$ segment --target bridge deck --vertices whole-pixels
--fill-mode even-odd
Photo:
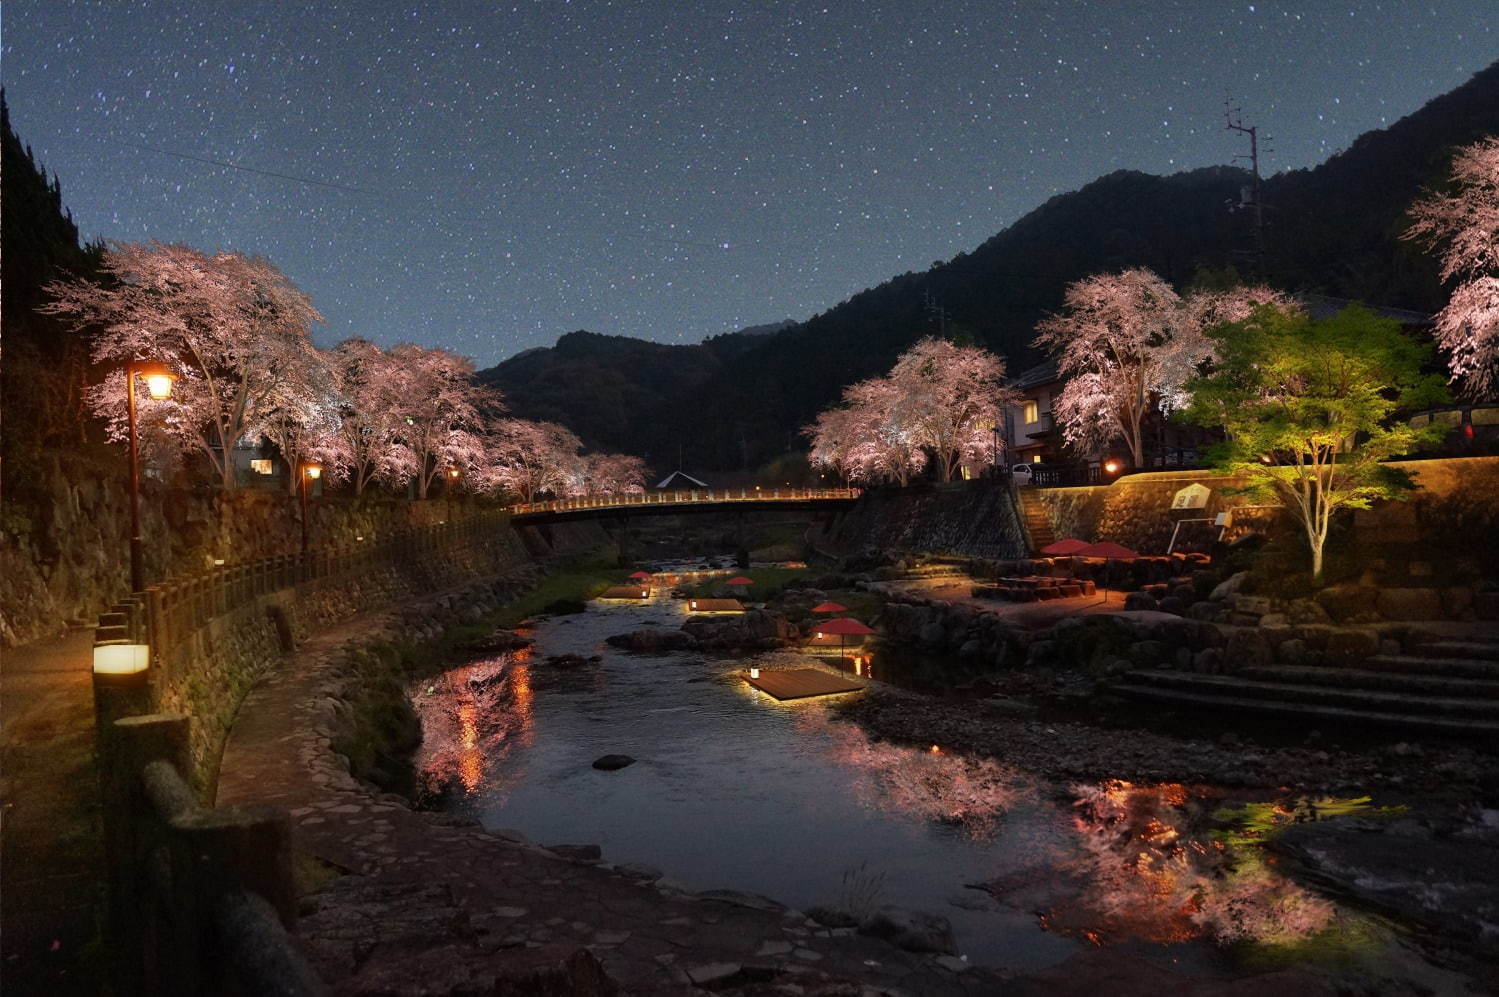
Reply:
[[[662,511],[671,507],[685,508],[689,507],[733,505],[762,506],[821,503],[848,504],[859,497],[860,489],[813,489],[791,488],[765,489],[701,489],[628,495],[594,496],[513,504],[508,510],[512,517],[527,517],[550,514],[585,513],[596,510],[623,510]]]
[[[747,683],[781,701],[858,691],[866,688],[862,682],[815,668],[763,670],[756,678],[746,673],[744,678]]]

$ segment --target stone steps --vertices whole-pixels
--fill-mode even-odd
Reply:
[[[1134,684],[1184,691],[1196,694],[1226,696],[1240,701],[1250,699],[1390,714],[1408,714],[1432,717],[1463,717],[1489,719],[1499,724],[1499,698],[1434,696],[1352,687],[1337,687],[1296,682],[1270,682],[1247,679],[1240,675],[1220,676],[1168,671],[1134,671],[1125,677]]]
[[[1459,678],[1438,675],[1305,665],[1268,665],[1242,669],[1236,675],[1257,681],[1327,686],[1450,696],[1470,696],[1499,699],[1499,679]]]
[[[1499,736],[1499,720],[1388,712],[1291,701],[1233,696],[1216,691],[1198,692],[1146,684],[1121,684],[1113,687],[1114,692],[1136,699],[1198,711],[1223,711],[1275,717],[1304,723],[1341,724],[1362,727],[1387,727],[1468,738]]]
[[[1461,640],[1437,640],[1422,644],[1422,653],[1435,657],[1456,658],[1471,658],[1499,662],[1499,636],[1491,640],[1472,638]]]
[[[1027,487],[1016,489],[1019,497],[1020,512],[1032,545],[1032,555],[1055,541],[1047,513],[1039,498]]]
[[[1365,659],[1360,665],[1362,669],[1410,674],[1499,680],[1499,661],[1468,657],[1440,657],[1421,654],[1379,654]]]

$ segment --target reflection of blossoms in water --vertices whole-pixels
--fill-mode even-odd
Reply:
[[[935,747],[924,750],[872,741],[855,725],[829,721],[822,712],[807,714],[798,721],[808,733],[825,738],[833,759],[859,774],[854,790],[868,805],[954,825],[975,839],[992,836],[1004,814],[1014,805],[1024,789],[1019,774],[993,760],[944,753]]]
[[[1090,937],[1120,932],[1160,942],[1173,942],[1207,934],[1222,942],[1284,943],[1306,938],[1328,928],[1336,915],[1332,904],[1275,872],[1258,846],[1230,847],[1222,839],[1193,833],[1190,824],[1193,800],[1185,787],[1174,784],[1144,788],[1113,780],[1100,785],[1075,786],[1074,823],[1083,852],[1077,871],[1085,882],[1084,904],[1100,918],[1094,928],[1082,932]]]
[[[412,699],[423,724],[423,741],[415,762],[423,794],[439,795],[459,788],[467,796],[483,790],[486,795],[503,795],[509,780],[497,780],[498,763],[517,747],[531,744],[533,729],[530,648],[523,648],[492,659],[486,659],[452,669],[434,679],[422,683]],[[510,778],[518,782],[518,772]]]

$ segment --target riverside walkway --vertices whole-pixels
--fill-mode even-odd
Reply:
[[[79,627],[53,637],[0,652],[0,821],[0,892],[4,892],[0,920],[0,981],[7,993],[90,994],[99,992],[98,974],[102,967],[96,948],[98,917],[103,898],[102,831],[99,815],[92,686],[92,628]]]

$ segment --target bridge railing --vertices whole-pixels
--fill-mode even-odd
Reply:
[[[856,488],[816,489],[810,488],[752,488],[731,489],[697,489],[631,494],[576,497],[514,504],[507,510],[514,515],[647,506],[780,501],[846,500],[857,498],[861,490]]]

